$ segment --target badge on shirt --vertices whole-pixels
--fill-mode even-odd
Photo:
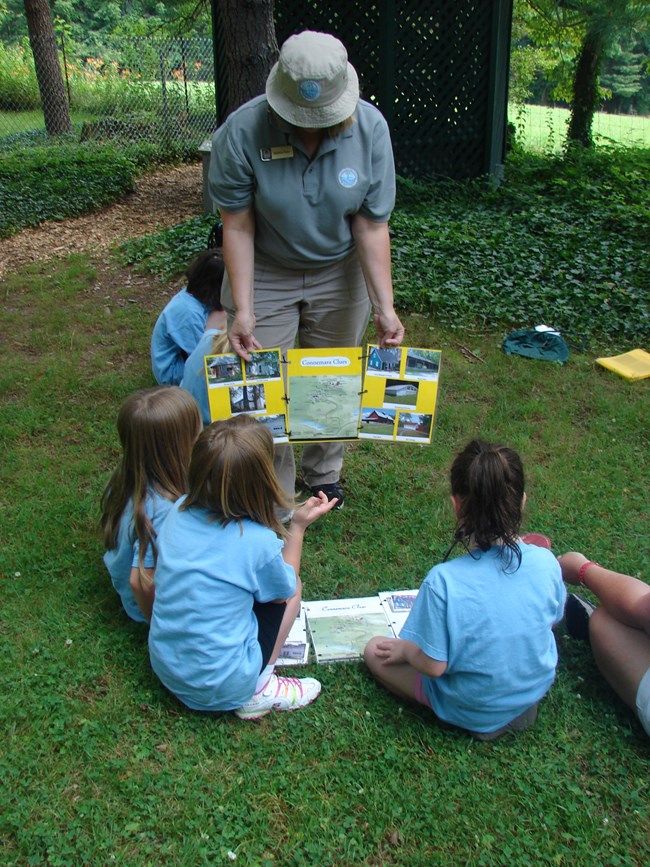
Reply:
[[[284,146],[280,146],[269,148],[260,148],[260,157],[262,161],[268,161],[282,159],[293,158],[294,154],[293,146],[289,145]]]

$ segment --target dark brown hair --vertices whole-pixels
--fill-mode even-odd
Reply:
[[[118,415],[117,428],[122,450],[122,456],[104,491],[101,502],[101,523],[104,545],[109,550],[116,548],[121,516],[129,500],[133,500],[134,530],[139,543],[139,566],[141,577],[145,577],[143,562],[149,543],[155,548],[154,530],[145,510],[148,488],[153,488],[161,495],[175,501],[187,491],[187,471],[192,447],[202,427],[202,422],[197,403],[190,393],[177,386],[158,386],[136,392],[124,401]]]
[[[509,566],[515,559],[518,567],[521,561],[521,551],[518,544],[518,539],[522,516],[525,485],[523,465],[518,454],[510,448],[473,439],[456,457],[451,468],[451,493],[460,501],[460,511],[454,536],[455,544],[460,543],[468,550],[475,546],[484,551],[496,544],[503,546]]]
[[[273,467],[273,440],[269,430],[250,415],[242,415],[214,423],[205,429],[194,446],[189,469],[189,493],[181,508],[201,507],[211,512],[222,525],[247,517],[283,535],[285,531],[277,516],[277,509],[288,509],[293,507],[281,487]]]
[[[187,281],[187,291],[211,310],[223,310],[221,303],[221,289],[224,273],[224,263],[221,250],[215,249],[207,249],[197,254],[188,264],[185,274]]]

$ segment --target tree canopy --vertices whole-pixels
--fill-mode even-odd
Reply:
[[[650,78],[648,74],[647,31],[650,20],[650,3],[645,0],[515,0],[513,68],[513,92],[516,98],[523,99],[534,97],[565,101],[571,105],[572,112],[568,138],[588,146],[591,142],[591,125],[595,109],[607,98],[616,99],[612,106],[632,110],[636,99],[640,107],[646,107],[650,101]]]

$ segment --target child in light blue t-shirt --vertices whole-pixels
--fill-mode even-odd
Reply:
[[[154,589],[154,573],[156,562],[156,539],[165,518],[174,503],[187,489],[187,471],[192,447],[201,429],[199,410],[195,401],[190,394],[176,386],[158,386],[133,393],[123,404],[118,415],[117,427],[122,448],[122,456],[106,487],[102,499],[101,523],[106,551],[104,561],[127,614],[133,621],[144,622],[150,620]]]
[[[226,315],[220,300],[224,268],[221,250],[209,249],[200,253],[191,260],[186,271],[187,285],[171,299],[161,313],[154,327],[151,339],[151,361],[153,374],[159,384],[179,385],[183,376],[185,361],[195,348],[207,327],[223,329],[226,324]]]
[[[211,421],[205,366],[205,356],[216,355],[228,352],[230,346],[226,332],[216,328],[207,328],[196,347],[186,360],[183,376],[180,385],[191,393],[199,406],[204,425],[209,425]]]
[[[316,679],[277,677],[272,669],[301,605],[301,583],[298,576],[305,528],[336,505],[323,494],[310,498],[294,512],[287,532],[278,519],[279,510],[291,508],[273,470],[273,439],[266,427],[246,414],[213,424],[204,430],[194,446],[189,472],[189,494],[173,506],[159,534],[155,595],[149,637],[151,666],[164,685],[189,708],[206,711],[234,711],[240,719],[257,719],[274,710],[289,711],[308,705],[320,693],[320,684]]]
[[[457,520],[454,545],[461,544],[466,551],[462,556],[435,566],[425,578],[399,639],[372,638],[365,650],[365,660],[372,674],[390,691],[403,698],[415,700],[431,708],[441,720],[467,730],[480,740],[491,740],[509,731],[521,731],[535,722],[538,704],[553,683],[557,662],[557,650],[552,628],[562,618],[566,595],[559,564],[548,549],[524,542],[518,535],[526,498],[523,468],[519,456],[511,449],[474,440],[456,457],[451,470],[452,503]]]

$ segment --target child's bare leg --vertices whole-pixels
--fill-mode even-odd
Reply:
[[[582,583],[597,596],[601,603],[611,615],[622,623],[650,633],[650,586],[632,576],[615,572],[597,564],[591,564],[582,572]],[[589,561],[582,554],[572,552],[559,557],[564,579],[570,583],[577,583],[580,567]]]
[[[302,592],[302,586],[301,579],[297,576],[296,583],[296,591],[293,596],[287,599],[285,613],[283,617],[275,644],[269,660],[269,665],[273,665],[276,661],[286,641],[288,635],[300,611]]]
[[[418,674],[417,670],[407,663],[391,665],[386,665],[375,653],[376,642],[381,641],[383,637],[375,637],[369,641],[364,650],[364,660],[371,673],[387,690],[403,699],[414,701],[418,701],[417,694],[417,680]]]
[[[596,609],[589,621],[590,642],[595,660],[602,674],[616,692],[629,707],[636,708],[636,696],[641,679],[650,667],[650,638],[645,632],[623,623],[609,612],[604,605]]]

